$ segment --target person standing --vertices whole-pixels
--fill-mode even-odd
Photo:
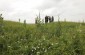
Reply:
[[[26,20],[24,20],[24,27],[26,27]]]
[[[54,17],[52,15],[52,22],[54,22]]]
[[[52,21],[52,18],[49,16],[48,15],[49,23],[53,22]]]
[[[48,16],[45,16],[45,23],[48,23]]]
[[[0,15],[0,34],[2,34],[3,30],[3,18],[1,13]]]
[[[3,23],[3,21],[2,14],[0,14],[0,27]]]

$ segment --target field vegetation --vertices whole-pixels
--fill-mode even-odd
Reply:
[[[68,22],[64,21],[66,22],[59,22],[61,21],[51,23],[43,24],[45,23],[31,24],[25,24],[17,22],[7,21],[3,21],[3,24],[1,28],[0,26],[0,55],[85,55],[85,23]]]

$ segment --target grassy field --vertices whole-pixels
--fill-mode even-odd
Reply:
[[[57,22],[45,24],[41,23],[43,24],[25,24],[17,22],[8,21],[4,21],[3,26],[0,30],[1,30],[0,33],[0,55],[85,55],[85,23],[67,22]]]

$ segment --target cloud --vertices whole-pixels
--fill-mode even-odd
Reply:
[[[42,5],[37,7],[37,9],[43,10],[48,9],[55,7],[57,7],[58,4],[62,1],[64,0],[43,0]]]
[[[37,14],[38,16],[39,10],[41,13],[41,18],[44,18],[46,14],[47,15],[54,16],[56,21],[57,19],[57,15],[60,14],[61,20],[64,20],[64,18],[68,18],[66,19],[70,21],[74,21],[83,20],[84,19],[85,21],[84,16],[85,18],[85,10],[84,12],[85,8],[85,5],[84,7],[85,3],[85,0],[1,0],[0,3],[0,13],[4,13],[3,14],[4,19],[9,20],[19,21],[18,20],[20,17],[23,21],[24,19],[29,20],[26,22],[30,23],[34,23],[34,21]]]
[[[44,8],[43,14],[44,12],[44,14],[48,13],[48,15],[52,15],[56,17],[57,19],[57,15],[60,14],[62,20],[64,20],[64,18],[67,18],[67,20],[72,21],[74,21],[85,20],[84,17],[85,17],[84,13],[85,15],[85,10],[84,12],[85,6],[84,8],[85,2],[84,4],[85,1],[84,0],[80,1],[82,0],[62,0],[58,2],[54,2],[54,4],[52,4],[48,5],[50,4],[46,5],[51,7],[47,8]],[[44,4],[43,7],[45,6]],[[56,4],[56,5],[55,6],[55,4]],[[51,5],[53,6],[50,6]],[[42,7],[42,6],[41,5],[41,7]],[[53,8],[53,9],[52,10],[52,8]],[[42,8],[42,10],[43,10],[43,9]],[[47,11],[48,11],[48,12],[47,13]]]

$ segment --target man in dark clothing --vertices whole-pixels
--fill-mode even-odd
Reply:
[[[45,23],[48,23],[48,16],[45,16]]]
[[[54,17],[52,15],[52,22],[54,22]]]
[[[52,21],[52,18],[49,16],[48,15],[49,23],[53,22]]]

